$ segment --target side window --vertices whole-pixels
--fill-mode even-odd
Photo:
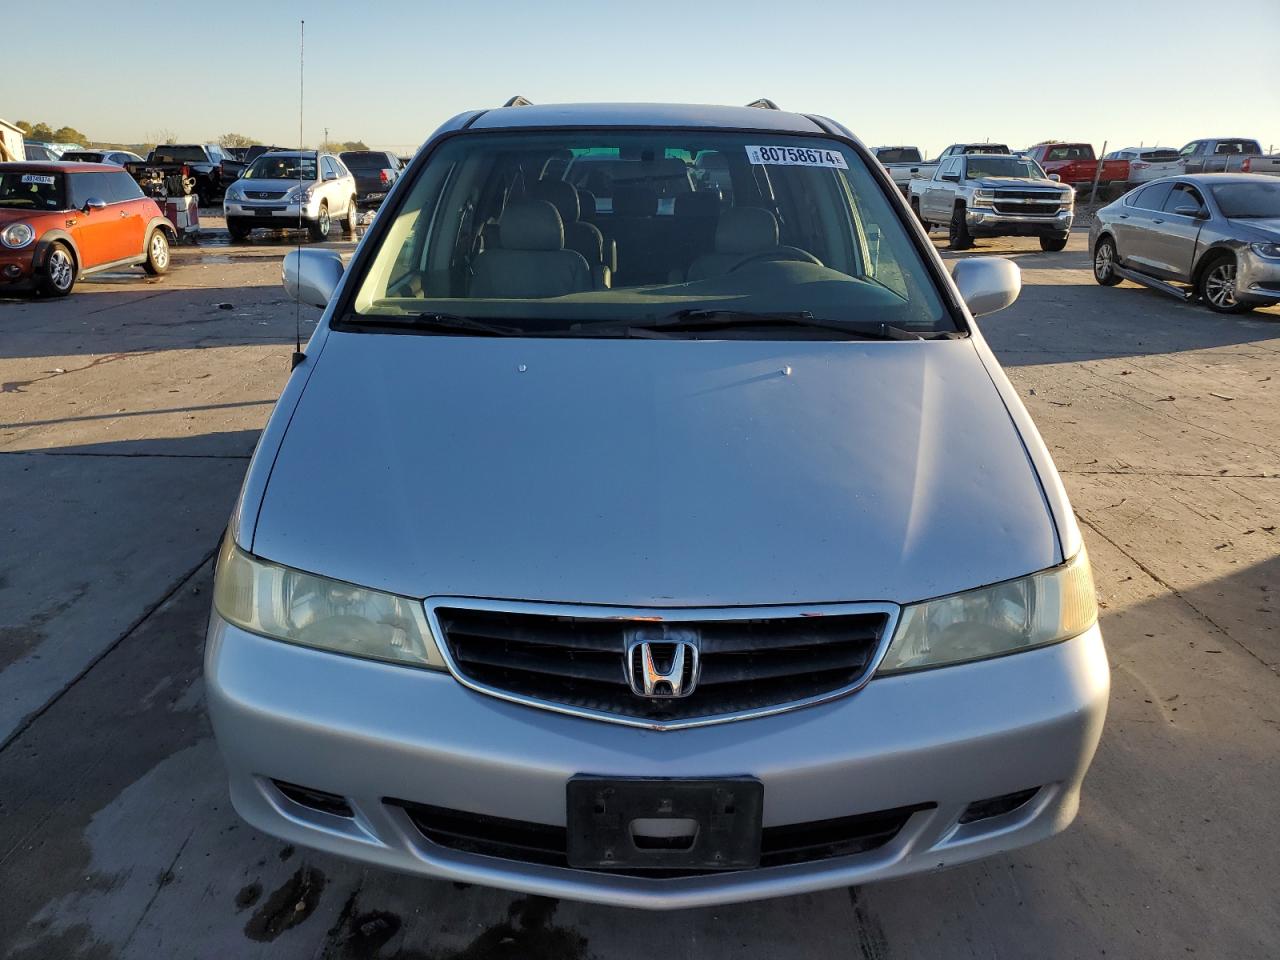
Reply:
[[[82,208],[90,198],[99,199],[107,203],[116,202],[108,175],[103,173],[77,173],[68,175],[69,206],[76,209]]]
[[[958,159],[953,157],[953,158],[947,160],[942,169],[943,175],[959,174],[960,163]]]
[[[323,178],[327,179],[333,176],[337,176],[337,172],[334,167],[332,160],[327,156],[321,158]]]
[[[1046,159],[1050,161],[1059,161],[1068,159],[1069,150],[1065,147],[1057,147],[1049,150]]]
[[[1172,188],[1165,200],[1162,208],[1165,212],[1176,213],[1180,207],[1194,207],[1201,211],[1204,207],[1203,199],[1198,190],[1189,184],[1179,183]]]
[[[105,174],[112,186],[113,199],[117,201],[130,201],[144,198],[144,194],[136,182],[127,172]]]
[[[1136,197],[1133,206],[1149,210],[1162,210],[1165,202],[1173,188],[1173,184],[1166,182],[1158,182],[1143,188]]]
[[[1186,145],[1179,151],[1179,156],[1186,157],[1194,155],[1198,150],[1200,145],[1199,142],[1193,142]]]

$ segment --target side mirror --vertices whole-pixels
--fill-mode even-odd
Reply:
[[[1021,279],[1019,267],[1013,261],[1000,257],[974,257],[957,261],[952,273],[953,280],[964,302],[975,317],[984,316],[1005,309],[1017,299],[1021,289]]]
[[[1061,182],[1061,176],[1056,173],[1052,173],[1047,177],[1052,181],[1057,182]]]
[[[961,176],[957,173],[943,173],[940,177],[942,180],[954,182],[959,182]]]
[[[344,268],[340,257],[336,252],[325,250],[303,250],[287,253],[282,265],[282,283],[291,297],[304,303],[322,308],[327,306],[341,279]]]
[[[1207,211],[1196,205],[1180,205],[1175,208],[1173,212],[1177,215],[1200,219],[1207,219],[1208,215]]]
[[[332,172],[325,172],[323,179],[326,181],[330,181],[338,179],[337,174]]]
[[[83,213],[88,214],[92,211],[103,210],[106,206],[106,202],[99,198],[95,197],[88,197],[82,209]]]

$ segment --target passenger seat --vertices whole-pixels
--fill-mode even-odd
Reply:
[[[480,298],[545,298],[592,290],[592,271],[585,258],[576,251],[564,249],[564,233],[562,221],[555,207],[546,201],[522,201],[509,204],[499,220],[500,249],[484,249],[474,260],[470,296]]]
[[[578,192],[572,185],[562,180],[543,180],[535,181],[528,189],[525,199],[545,201],[553,205],[561,217],[564,229],[564,246],[581,254],[593,268],[597,288],[601,289],[609,287],[614,258],[606,255],[604,236],[597,226],[580,220],[580,201]]]

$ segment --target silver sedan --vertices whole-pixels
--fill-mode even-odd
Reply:
[[[1271,177],[1243,174],[1211,174],[1164,178],[1139,187],[1099,211],[1089,234],[1096,281],[1110,287],[1125,278],[1187,300],[1200,299],[1216,313],[1241,313],[1280,302],[1280,182]]]

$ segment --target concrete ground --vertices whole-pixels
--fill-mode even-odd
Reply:
[[[296,316],[305,338],[319,312],[288,303],[277,281],[285,243],[262,240],[232,247],[222,238],[176,249],[172,273],[155,281],[133,272],[85,281],[67,301],[0,300],[0,944],[6,958],[224,957],[537,958],[639,957],[696,958],[1172,957],[1257,958],[1280,956],[1280,676],[1280,308],[1229,319],[1130,284],[1107,290],[1093,284],[1081,236],[1062,254],[1041,254],[1032,241],[987,241],[974,253],[1006,252],[1022,265],[1026,287],[1017,305],[981,324],[1055,453],[1093,558],[1114,674],[1111,713],[1076,824],[1062,836],[1011,855],[914,879],[755,904],[655,916],[399,876],[286,846],[240,823],[228,804],[222,767],[203,710],[199,660],[210,591],[210,561],[261,425],[287,376]]]

